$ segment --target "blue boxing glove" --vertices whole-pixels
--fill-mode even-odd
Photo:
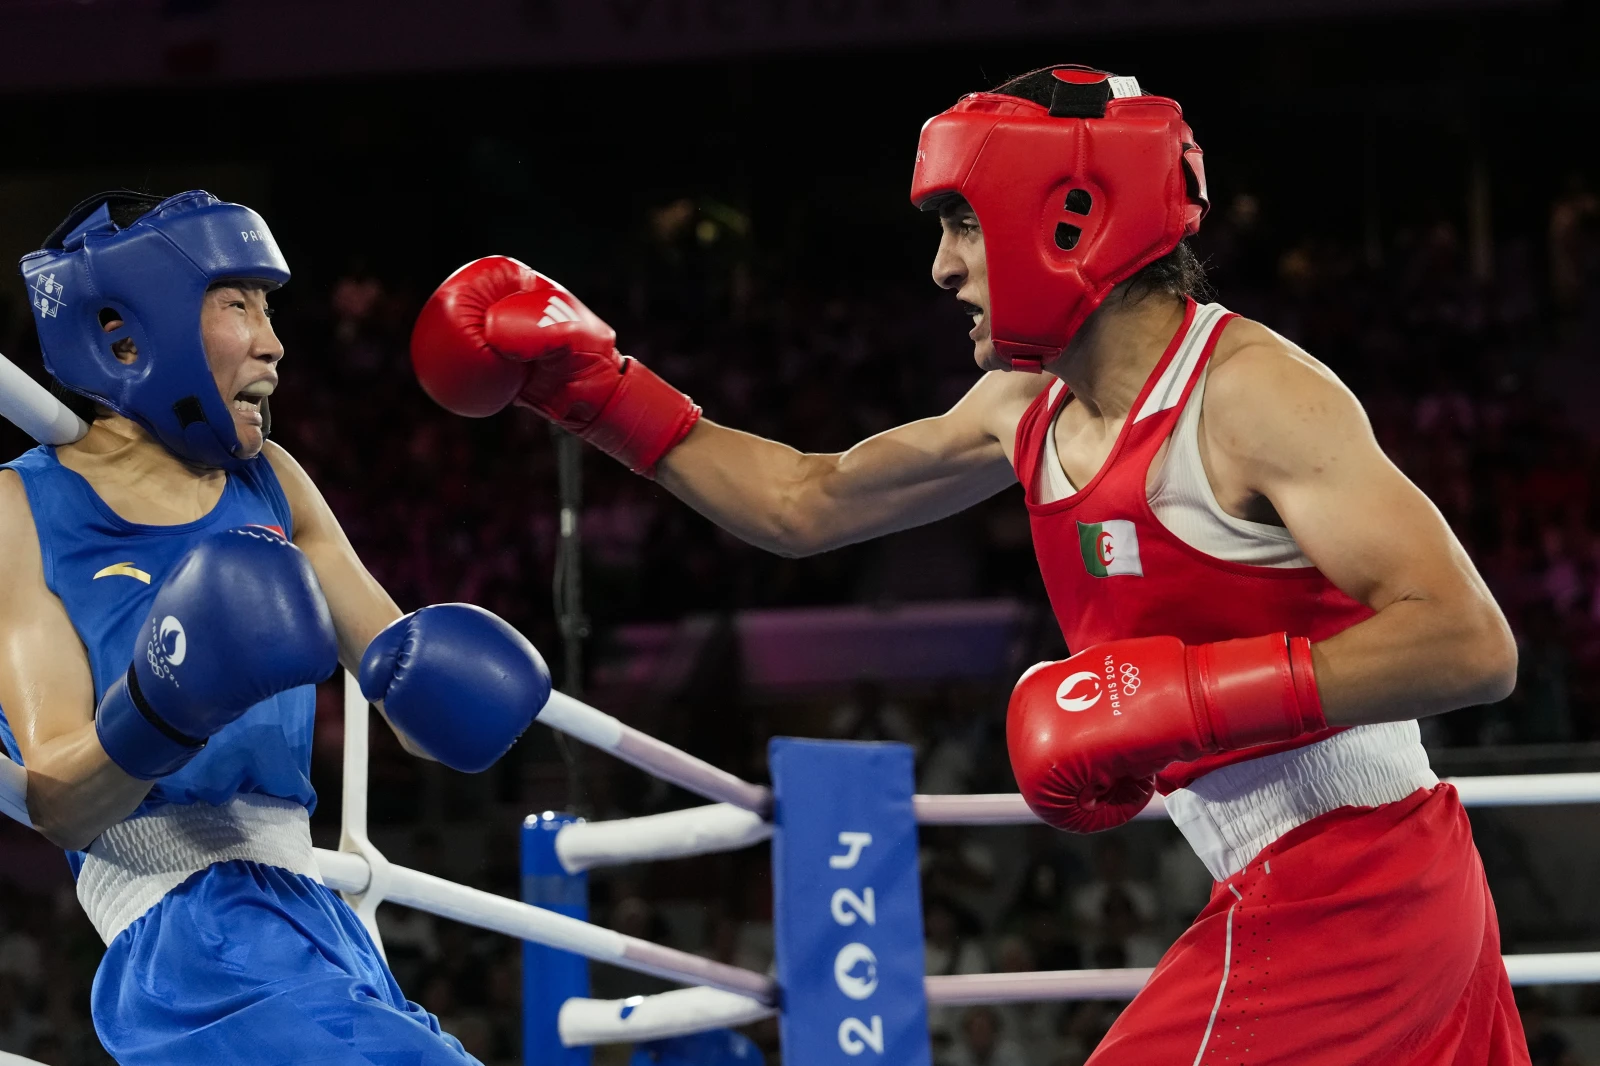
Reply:
[[[549,672],[540,654],[526,638],[495,614],[470,604],[452,603],[429,606],[396,620],[377,635],[364,653],[359,676],[361,690],[369,701],[380,704],[391,723],[430,756],[455,769],[473,773],[486,769],[509,749],[547,702],[552,687]]]
[[[337,666],[337,644],[329,610],[310,563],[299,549],[264,527],[245,527],[210,536],[190,550],[163,581],[137,637],[129,670],[104,693],[96,713],[96,730],[103,749],[120,768],[134,777],[151,780],[178,770],[203,748],[207,739],[257,703],[285,690],[326,680]]]

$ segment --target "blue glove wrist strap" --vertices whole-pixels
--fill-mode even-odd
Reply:
[[[95,719],[96,732],[102,747],[115,764],[131,776],[144,780],[153,780],[178,770],[205,747],[205,740],[188,737],[160,718],[143,697],[135,671],[131,667],[124,676],[116,681],[102,697]]]

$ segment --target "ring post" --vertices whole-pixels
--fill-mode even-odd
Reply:
[[[931,1055],[924,988],[924,949],[916,825],[913,809],[913,752],[902,744],[836,742],[774,738],[768,753],[776,797],[773,860],[776,963],[783,999],[780,1029],[785,1061],[812,1066],[853,1066],[857,1063],[929,1066]]]
[[[587,1047],[563,1048],[559,1037],[558,1018],[561,1006],[568,998],[589,996],[588,961],[581,956],[525,940],[523,950],[523,1037],[525,1066],[589,1066],[593,1050]],[[570,814],[546,813],[525,818],[521,835],[522,901],[578,920],[588,920],[588,886],[586,873],[570,874],[562,866],[555,850],[556,836],[563,826],[581,820]]]

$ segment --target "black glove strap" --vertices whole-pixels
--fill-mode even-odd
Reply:
[[[192,738],[178,731],[160,717],[148,703],[141,691],[135,669],[130,665],[126,675],[126,684],[132,703],[144,719],[164,736],[175,743],[186,747],[199,748],[205,745],[208,738]]]

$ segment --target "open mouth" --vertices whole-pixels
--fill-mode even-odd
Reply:
[[[237,414],[242,415],[249,421],[258,424],[262,423],[262,405],[273,390],[273,385],[269,382],[257,382],[235,394],[230,403],[232,410]]]
[[[972,327],[969,333],[969,337],[977,338],[984,325],[986,318],[984,310],[981,306],[964,301],[958,301],[962,310],[972,321]]]

